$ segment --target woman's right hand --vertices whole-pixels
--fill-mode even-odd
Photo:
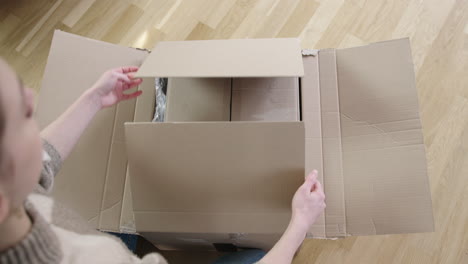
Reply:
[[[305,233],[309,230],[312,225],[324,210],[326,206],[325,201],[325,195],[321,184],[317,179],[317,172],[318,171],[314,170],[305,178],[305,182],[299,187],[294,196],[292,202],[292,212],[291,225],[299,229]]]
[[[259,262],[271,264],[277,264],[291,263],[291,262],[296,251],[303,241],[309,229],[323,211],[325,207],[325,196],[321,185],[317,178],[317,171],[315,170],[307,176],[304,183],[299,187],[294,196],[292,202],[292,215],[291,220],[285,232],[280,239],[270,251]]]
[[[99,109],[112,106],[122,101],[135,98],[142,94],[142,91],[137,91],[128,94],[124,92],[137,86],[142,83],[142,79],[138,78],[134,79],[134,73],[138,71],[139,68],[135,66],[128,66],[107,70],[109,71],[104,72],[98,80],[88,91],[95,100],[94,100],[98,105]]]

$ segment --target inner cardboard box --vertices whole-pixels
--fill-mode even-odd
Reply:
[[[276,77],[272,78],[169,78],[167,84],[166,109],[165,122],[210,121],[300,121],[300,99],[299,78],[295,77]]]

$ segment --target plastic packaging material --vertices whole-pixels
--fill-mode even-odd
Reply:
[[[302,51],[302,55],[305,56],[311,56],[316,57],[318,54],[318,50],[316,49],[303,49]]]
[[[166,105],[167,80],[167,78],[156,78],[155,81],[156,96],[155,101],[156,99],[155,108],[155,113],[152,122],[164,122],[165,117]]]

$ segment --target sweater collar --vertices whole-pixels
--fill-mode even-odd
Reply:
[[[26,201],[25,208],[32,222],[32,226],[30,231],[22,241],[16,245],[0,253],[0,263],[32,263],[36,264],[49,263],[59,263],[62,258],[62,254],[59,242],[51,227],[34,207],[30,202]]]

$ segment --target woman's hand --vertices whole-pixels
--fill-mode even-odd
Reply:
[[[280,239],[270,251],[261,259],[260,263],[277,264],[291,263],[291,262],[296,251],[303,241],[309,229],[323,211],[325,207],[325,196],[321,185],[317,178],[317,171],[315,170],[307,176],[304,183],[299,187],[294,196],[292,202],[292,215],[291,220],[286,230]]]
[[[137,71],[139,67],[129,66],[109,70],[102,74],[98,81],[81,96],[56,120],[48,126],[41,132],[41,136],[56,148],[60,154],[62,160],[65,160],[71,152],[82,134],[96,114],[100,109],[114,105],[119,102],[139,96],[142,92],[138,91],[128,94],[123,92],[138,85],[143,81],[140,79],[133,79],[133,73]]]
[[[317,179],[317,171],[315,170],[306,177],[306,178],[304,183],[299,187],[294,196],[292,202],[292,212],[291,225],[297,228],[305,233],[309,230],[312,225],[323,211],[326,206],[325,201],[325,195],[321,184]]]
[[[133,66],[128,66],[126,67],[117,68],[106,71],[98,80],[89,90],[89,91],[95,99],[96,103],[99,105],[100,109],[107,107],[113,106],[121,101],[130,99],[135,98],[142,94],[142,90],[127,94],[123,92],[137,86],[142,83],[142,78],[134,79],[133,73],[137,71],[139,67]]]

